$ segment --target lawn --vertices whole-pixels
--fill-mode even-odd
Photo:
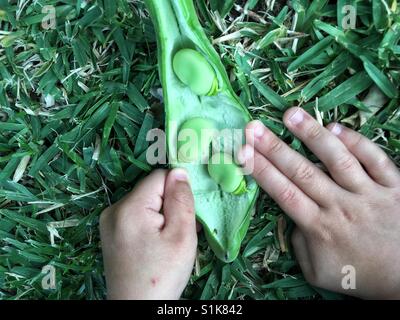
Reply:
[[[162,92],[158,73],[156,35],[142,0],[76,0],[0,0],[0,299],[103,299],[106,293],[98,229],[98,218],[104,208],[118,200],[153,169],[146,161],[146,133],[153,128],[163,128],[164,120]],[[301,105],[324,124],[338,121],[360,132],[377,143],[400,165],[400,114],[398,95],[400,80],[400,18],[396,0],[285,1],[263,0],[195,0],[201,23],[226,67],[234,90],[254,117],[260,120],[294,148],[314,162],[319,162],[282,124],[282,114],[291,106]],[[266,194],[261,194],[238,259],[228,265],[216,259],[201,234],[194,273],[183,297],[192,299],[337,299],[344,297],[307,285],[296,262],[290,242],[293,224]],[[42,289],[42,268],[51,265],[56,274],[55,289]]]

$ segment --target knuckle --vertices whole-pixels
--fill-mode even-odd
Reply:
[[[143,227],[149,222],[145,220],[147,216],[142,214],[142,209],[139,209],[139,212],[135,212],[131,207],[126,207],[123,205],[121,205],[116,208],[114,214],[113,212],[112,225],[113,231],[116,235],[120,235],[123,239],[126,237],[133,236],[143,231]]]
[[[333,166],[337,171],[346,171],[353,168],[354,167],[356,163],[354,157],[351,155],[347,153],[344,153],[344,154],[338,157],[334,163]]]
[[[183,250],[188,247],[188,242],[189,236],[187,232],[181,232],[183,231],[175,233],[171,240],[173,241],[175,249],[178,250]]]
[[[186,228],[180,228],[180,230],[169,235],[167,240],[172,244],[176,253],[179,252],[186,252],[192,248],[193,246],[197,247],[197,234],[195,229],[191,230],[190,230]]]
[[[307,231],[307,238],[314,243],[318,243],[320,245],[326,246],[332,241],[333,237],[332,233],[333,225],[331,220],[324,216],[320,214],[315,216],[310,223],[309,227]]]
[[[363,136],[361,134],[357,134],[354,140],[354,142],[353,140],[350,146],[350,149],[352,149],[356,147],[360,146],[363,141]]]
[[[114,220],[114,230],[115,232],[119,233],[130,232],[127,230],[131,229],[129,227],[131,223],[130,222],[130,214],[129,216],[126,212],[120,211],[116,213]]]
[[[181,210],[185,211],[185,213],[192,214],[194,214],[193,202],[193,196],[187,192],[177,191],[172,196],[172,201],[178,204]]]
[[[343,207],[341,210],[341,215],[347,223],[355,223],[356,221],[357,216],[355,215],[353,210],[349,210],[348,208]]]
[[[275,153],[275,154],[282,150],[283,146],[283,142],[279,139],[274,138],[269,147],[269,153]]]
[[[267,162],[266,162],[261,165],[256,165],[255,172],[255,176],[260,178],[262,179],[266,177],[268,171],[271,167],[271,165]]]
[[[386,155],[382,155],[377,158],[374,166],[379,170],[383,171],[384,170],[388,168],[392,165],[392,161]]]
[[[294,171],[294,173],[292,177],[292,180],[296,179],[297,180],[303,181],[307,181],[311,180],[314,176],[315,172],[311,165],[304,160],[300,162]]]
[[[319,227],[314,229],[313,236],[314,240],[325,245],[326,245],[332,242],[332,233],[329,228],[329,227],[323,224],[320,224]]]
[[[193,210],[188,208],[188,209],[181,213],[180,220],[180,226],[182,233],[187,234],[191,230],[195,230],[195,216]]]
[[[317,123],[313,124],[306,130],[306,137],[311,140],[315,140],[319,138],[322,134],[322,127]]]
[[[287,186],[283,188],[283,189],[278,195],[278,199],[280,202],[287,203],[291,203],[291,204],[297,201],[297,193],[295,189],[288,184]]]
[[[104,233],[106,239],[112,242],[116,247],[121,248],[126,247],[129,242],[129,239],[136,234],[136,228],[131,228],[131,223],[127,219],[127,215],[118,211],[112,213],[112,218],[105,218],[108,219],[104,223],[101,228],[102,233]]]

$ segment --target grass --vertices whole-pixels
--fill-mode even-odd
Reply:
[[[137,0],[58,1],[0,0],[0,299],[102,299],[106,295],[98,230],[98,218],[103,208],[118,200],[152,169],[146,162],[146,131],[163,126],[163,111],[157,67],[154,30],[143,3]],[[302,105],[323,124],[338,120],[377,142],[400,165],[400,116],[398,96],[400,80],[400,11],[388,0],[359,1],[343,0],[332,2],[324,0],[263,1],[253,0],[195,0],[201,21],[227,68],[234,88],[249,110],[298,151],[314,161],[319,161],[282,125],[282,114],[289,106]],[[295,260],[289,240],[293,225],[266,194],[261,194],[239,258],[231,264],[225,265],[215,259],[201,235],[194,274],[183,297],[197,299],[331,299],[343,297],[307,285]],[[346,4],[357,5],[356,29],[343,31],[340,26],[344,15],[340,10]],[[55,266],[57,277],[57,289],[42,290],[42,267],[48,264]],[[57,14],[56,29],[43,30],[43,5],[54,5]]]

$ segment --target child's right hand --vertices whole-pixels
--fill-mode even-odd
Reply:
[[[315,286],[364,298],[400,298],[400,173],[397,167],[379,147],[358,133],[339,125],[331,124],[328,129],[324,128],[301,108],[294,108],[287,112],[284,120],[287,127],[313,151],[325,165],[331,177],[326,174],[314,164],[290,148],[257,120],[248,125],[248,129],[253,130],[255,138],[247,136],[248,144],[241,151],[238,158],[246,165],[254,165],[254,176],[260,185],[296,223],[297,227],[293,234],[292,240],[296,255],[306,279]],[[353,266],[355,271],[356,290],[345,290],[342,285],[345,270],[347,273]],[[342,269],[349,265],[350,269]]]

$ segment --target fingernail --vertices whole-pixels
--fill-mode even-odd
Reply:
[[[239,151],[237,159],[240,164],[245,164],[247,160],[251,159],[253,157],[254,153],[254,151],[252,147],[248,145],[246,145]]]
[[[254,136],[257,138],[259,138],[263,136],[265,131],[264,128],[264,126],[262,122],[257,120],[258,121],[254,121],[252,125],[252,128],[254,132]]]
[[[330,130],[333,134],[337,136],[341,134],[342,130],[342,126],[340,124],[336,123],[335,122],[334,126],[331,127]]]
[[[172,172],[175,179],[175,180],[185,182],[189,181],[188,180],[188,176],[186,170],[178,168],[179,169],[174,169],[173,172]]]
[[[289,118],[289,123],[290,121],[293,125],[297,125],[301,123],[304,119],[304,113],[302,109],[301,108],[297,108],[297,109]]]

